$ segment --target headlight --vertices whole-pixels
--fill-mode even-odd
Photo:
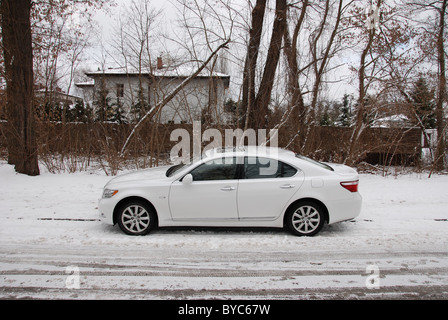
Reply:
[[[119,192],[117,191],[119,190],[104,189],[102,198],[110,198]]]

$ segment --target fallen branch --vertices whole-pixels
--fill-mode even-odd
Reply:
[[[211,54],[205,62],[198,68],[196,72],[195,72],[187,78],[178,86],[166,97],[160,102],[149,110],[140,120],[134,127],[130,134],[126,140],[122,148],[120,153],[120,157],[123,157],[126,149],[131,139],[137,130],[141,125],[141,124],[147,120],[149,120],[162,108],[176,96],[186,85],[200,73],[218,52],[223,48],[225,48],[230,41],[230,39],[228,39],[215,50]]]

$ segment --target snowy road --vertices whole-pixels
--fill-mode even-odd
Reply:
[[[305,253],[275,252],[262,253],[248,252],[224,252],[193,250],[174,250],[154,249],[145,251],[135,248],[123,250],[109,249],[102,246],[76,249],[70,248],[54,248],[46,246],[31,246],[19,249],[13,246],[2,250],[1,292],[2,298],[86,299],[207,299],[211,298],[228,299],[385,299],[446,299],[448,295],[447,257],[445,252],[344,253],[326,252]],[[372,268],[366,274],[366,267],[376,265],[379,271],[377,279]],[[372,280],[370,290],[366,284],[369,278]],[[79,282],[71,281],[79,274]]]
[[[391,177],[361,176],[360,191],[364,198],[363,212],[356,220],[326,227],[319,236],[311,238],[293,236],[281,230],[247,229],[228,230],[218,229],[162,229],[144,237],[130,237],[123,234],[117,228],[103,225],[97,219],[96,204],[103,185],[110,178],[97,174],[45,174],[33,178],[15,174],[10,166],[0,163],[0,298],[9,299],[220,299],[448,299],[448,176],[438,176],[428,179],[422,175]]]

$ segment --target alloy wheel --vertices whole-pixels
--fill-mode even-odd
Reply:
[[[320,227],[321,221],[321,215],[319,211],[315,207],[308,205],[303,205],[298,208],[293,212],[291,220],[293,228],[299,233],[305,235],[310,234],[316,231]]]
[[[140,205],[133,204],[128,206],[122,211],[121,218],[121,225],[131,234],[142,234],[146,232],[150,226],[151,220],[151,216],[147,209]]]

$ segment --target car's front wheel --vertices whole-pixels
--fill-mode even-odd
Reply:
[[[315,202],[311,201],[302,201],[297,203],[296,203],[289,208],[286,214],[286,220],[285,222],[288,228],[294,235],[301,236],[312,236],[318,233],[322,228],[325,222],[325,218],[324,211],[323,207],[319,204]]]
[[[117,221],[119,226],[121,230],[127,234],[132,235],[143,235],[147,234],[155,227],[156,223],[156,217],[155,213],[152,208],[142,201],[135,200],[133,201],[129,201],[120,206],[118,210]]]

